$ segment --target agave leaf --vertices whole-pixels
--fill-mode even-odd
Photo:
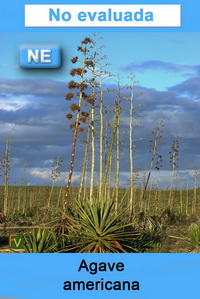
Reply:
[[[30,240],[29,234],[28,236],[24,235],[24,242],[25,240],[24,245],[26,252],[27,252],[31,253],[32,251],[30,243],[31,243]]]
[[[56,236],[57,235],[53,232],[45,230],[47,229],[40,230],[42,229],[38,229],[38,231],[32,230],[32,232],[26,237],[25,235],[25,248],[27,252],[37,253],[46,252],[52,252],[55,247],[56,249],[56,247],[58,243]]]
[[[40,236],[39,234],[40,238],[38,246],[38,252],[42,252],[43,251],[43,247],[46,240],[45,241],[46,236],[45,231],[44,229],[41,234],[40,232]]]
[[[33,230],[32,233],[33,238],[31,239],[32,247],[32,252],[34,253],[38,253],[37,246],[37,236],[35,230]]]
[[[37,243],[41,238],[41,229],[39,227],[37,234],[36,233],[37,239]]]

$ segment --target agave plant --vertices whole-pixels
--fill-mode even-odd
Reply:
[[[139,234],[134,230],[132,223],[126,224],[120,224],[119,219],[122,213],[115,215],[114,202],[108,202],[103,204],[97,203],[90,203],[89,201],[83,206],[79,203],[77,203],[78,207],[78,211],[77,212],[79,216],[76,220],[77,224],[76,236],[68,235],[64,235],[67,237],[77,237],[77,242],[66,247],[65,247],[64,251],[74,251],[82,253],[109,253],[126,252],[131,250],[130,241]]]
[[[190,243],[194,249],[199,249],[200,247],[200,226],[198,225],[194,225],[194,226],[190,228],[189,233],[189,239]]]
[[[58,244],[57,239],[55,232],[49,231],[47,229],[43,229],[39,228],[38,230],[32,230],[32,232],[26,235],[24,235],[24,245],[26,252],[31,253],[47,253],[54,252]]]

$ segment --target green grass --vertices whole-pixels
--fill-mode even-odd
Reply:
[[[49,214],[52,216],[56,216],[62,209],[62,203],[65,193],[65,187],[55,187],[53,191],[50,210],[46,209],[51,188],[50,186],[29,186],[25,187],[13,186],[9,186],[9,214],[19,218],[24,215],[26,218],[33,219],[36,221],[40,220],[41,216]],[[194,194],[194,190],[189,190],[187,199],[187,191],[182,190],[182,199],[180,199],[180,191],[174,191],[174,197],[173,212],[176,214],[186,214],[190,215],[195,212],[196,214],[200,214],[200,189],[197,189],[197,202],[194,210],[193,202]],[[162,213],[167,207],[169,195],[169,190],[156,191],[158,190],[147,191],[145,203],[145,210],[148,215],[161,215]],[[124,199],[120,206],[127,207],[129,204],[129,190],[127,193],[127,189],[119,189],[119,203],[122,198]],[[137,189],[135,193],[134,206],[134,212],[137,213],[140,211],[140,202],[141,190]],[[70,206],[75,205],[75,201],[78,197],[78,188],[71,188],[71,196]],[[3,210],[3,187],[0,185],[0,214]],[[113,189],[111,189],[110,194],[113,194]],[[94,190],[94,198],[96,191],[98,190]],[[87,191],[89,195],[89,190],[87,190]]]
[[[119,228],[131,222],[134,222],[133,228],[140,233],[139,237],[128,243],[131,248],[135,248],[132,252],[172,252],[190,252],[191,246],[188,241],[186,243],[182,237],[188,238],[188,227],[193,223],[197,222],[200,211],[200,189],[197,189],[197,200],[194,206],[194,190],[183,190],[180,197],[180,191],[173,191],[174,198],[172,211],[168,207],[168,200],[170,191],[166,190],[148,190],[146,194],[146,199],[144,203],[144,210],[141,214],[141,189],[135,190],[134,207],[134,212],[131,218],[128,210],[129,204],[129,190],[125,189],[119,189],[119,204],[117,212],[114,204],[111,220],[118,214],[117,221],[111,224],[115,229],[116,222]],[[50,210],[47,206],[51,186],[29,186],[25,187],[15,186],[9,186],[9,205],[8,209],[9,213],[6,222],[2,216],[3,206],[3,187],[0,185],[0,247],[4,247],[6,238],[11,232],[24,233],[30,233],[34,226],[45,228],[44,224],[48,227],[52,227],[61,220],[62,211],[62,201],[65,195],[65,187],[55,187],[52,194]],[[91,211],[89,206],[86,210],[77,204],[78,192],[79,188],[73,187],[71,191],[69,206],[69,215],[75,220],[75,224],[82,225],[82,235],[72,233],[69,239],[62,235],[59,239],[61,251],[67,246],[77,253],[76,248],[72,249],[75,243],[82,242],[82,250],[87,252],[87,250],[100,252],[102,250],[107,251],[103,246],[104,238],[98,250],[93,240],[97,240],[95,230],[89,231],[89,224],[86,222],[92,220],[87,219],[87,214],[91,216]],[[191,236],[194,241],[193,247],[199,247],[199,234]],[[94,228],[97,220],[102,222],[96,218],[98,215],[97,202],[95,199],[94,210],[97,215],[93,219],[95,223]],[[109,194],[113,195],[115,190],[111,189]],[[110,202],[115,202],[116,198],[112,197]],[[89,198],[89,189],[85,191]],[[16,229],[11,229],[8,227],[19,227]],[[93,194],[97,193],[97,189],[95,189]],[[117,242],[119,241],[116,233]],[[94,247],[91,247],[93,243]]]

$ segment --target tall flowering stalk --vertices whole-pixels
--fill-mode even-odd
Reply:
[[[170,192],[169,196],[168,207],[171,209],[173,205],[174,195],[174,190],[173,186],[175,175],[175,170],[179,169],[178,168],[178,164],[179,158],[178,159],[179,153],[179,142],[180,141],[176,140],[172,143],[171,151],[168,153],[171,155],[170,158],[170,165],[172,169],[171,181]]]
[[[131,217],[133,213],[134,195],[134,172],[133,157],[134,147],[135,147],[134,143],[133,136],[134,132],[133,128],[133,121],[139,119],[139,117],[134,115],[139,112],[136,108],[136,107],[140,107],[144,105],[139,104],[135,105],[134,101],[136,94],[141,94],[141,92],[135,92],[135,84],[140,83],[137,81],[135,81],[135,76],[132,72],[131,75],[128,77],[130,81],[130,85],[125,86],[129,91],[129,96],[123,99],[125,99],[129,101],[129,109],[128,107],[129,113],[129,155],[130,175],[130,190],[129,209],[129,213]],[[136,127],[142,125],[139,123],[135,123]],[[141,139],[142,138],[138,139],[141,140]]]
[[[146,194],[147,188],[149,184],[150,178],[153,170],[153,166],[155,162],[156,158],[156,155],[159,149],[158,150],[158,146],[164,144],[161,142],[159,142],[159,138],[160,139],[164,136],[160,135],[163,133],[162,128],[164,126],[163,124],[163,120],[159,120],[161,121],[158,121],[154,131],[152,131],[153,139],[150,140],[150,144],[151,150],[149,151],[151,154],[151,158],[150,167],[145,185],[142,193],[141,200],[141,209],[143,212],[143,202],[146,198]],[[158,167],[157,163],[156,166],[157,167]]]
[[[120,107],[118,101],[115,101],[115,114],[113,123],[112,128],[112,134],[110,143],[107,157],[103,179],[102,195],[102,204],[103,204],[105,200],[104,195],[105,195],[107,179],[110,167],[111,167],[111,161],[113,150],[114,145],[117,131],[119,115],[120,113]]]
[[[58,179],[60,174],[60,171],[62,164],[61,164],[63,161],[60,156],[56,156],[58,157],[54,157],[54,160],[52,165],[50,166],[52,167],[51,174],[52,184],[50,194],[48,200],[48,206],[47,204],[48,209],[50,208],[51,200],[55,183]]]
[[[103,180],[103,158],[104,154],[103,147],[103,141],[105,137],[105,132],[104,124],[105,126],[104,115],[104,108],[106,107],[104,103],[104,96],[105,92],[108,92],[103,85],[104,80],[105,80],[113,75],[105,69],[109,64],[109,63],[105,61],[107,60],[107,56],[103,54],[103,50],[104,46],[103,45],[98,48],[97,49],[97,68],[96,72],[99,82],[97,85],[99,94],[98,93],[99,103],[99,192],[98,190],[99,196],[99,200],[102,196]]]
[[[133,209],[133,204],[134,188],[133,169],[133,146],[134,148],[133,141],[133,123],[134,115],[133,117],[134,111],[134,107],[133,102],[135,93],[134,91],[135,83],[139,83],[133,78],[135,78],[134,74],[131,74],[131,75],[129,78],[131,82],[131,83],[128,87],[127,85],[127,89],[130,89],[130,95],[129,99],[128,99],[130,103],[129,112],[129,153],[130,171],[130,215],[132,215]]]
[[[85,91],[87,90],[88,86],[87,82],[85,78],[85,74],[87,73],[87,67],[94,63],[88,59],[89,46],[92,42],[92,40],[86,37],[81,43],[81,46],[78,47],[78,51],[83,54],[83,59],[81,62],[81,68],[75,68],[70,71],[71,77],[78,76],[80,77],[80,83],[78,83],[73,80],[68,83],[68,87],[70,90],[74,90],[77,92],[71,92],[66,95],[66,100],[70,100],[73,98],[78,98],[78,104],[74,103],[70,104],[70,110],[75,114],[69,113],[65,116],[70,120],[73,120],[75,117],[75,122],[71,123],[69,127],[73,129],[73,138],[71,154],[70,166],[66,192],[63,203],[63,212],[65,212],[67,207],[68,202],[70,193],[70,188],[73,174],[75,158],[75,153],[78,133],[83,131],[84,129],[80,126],[81,122],[84,123],[89,115],[89,113],[81,110],[82,106],[83,98],[87,102],[91,104],[94,102],[91,96],[87,95]],[[80,62],[78,56],[77,56],[73,58],[72,57],[71,62],[75,64],[75,63]]]
[[[119,184],[120,166],[120,144],[121,146],[120,139],[120,121],[121,107],[122,97],[121,93],[122,89],[120,81],[120,77],[118,74],[117,87],[116,96],[119,107],[119,116],[117,120],[116,146],[116,161],[115,180],[115,210],[116,214],[118,210],[119,198]]]
[[[3,173],[3,177],[4,193],[3,212],[3,214],[6,218],[8,214],[8,207],[9,193],[8,189],[9,185],[9,178],[10,168],[11,158],[10,159],[11,146],[12,138],[9,134],[6,139],[6,147],[5,152],[2,158],[1,159],[0,171],[4,172]]]

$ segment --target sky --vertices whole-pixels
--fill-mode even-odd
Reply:
[[[77,54],[77,47],[84,38],[91,34],[82,32],[66,33],[0,33],[0,157],[5,150],[5,139],[8,133],[12,135],[11,168],[10,183],[19,185],[25,173],[26,185],[51,185],[51,165],[54,157],[60,155],[64,161],[59,184],[66,182],[71,149],[72,132],[69,131],[65,115],[69,110],[69,104],[65,100],[65,95],[68,91],[67,84],[71,79],[69,72],[73,66],[69,60]],[[194,169],[199,168],[200,162],[199,148],[200,144],[199,118],[200,106],[200,33],[164,33],[105,32],[99,35],[104,38],[99,42],[106,47],[103,49],[109,63],[107,69],[115,75],[120,74],[122,84],[128,84],[130,73],[134,73],[136,80],[140,82],[136,83],[136,102],[144,105],[140,110],[139,114],[141,126],[135,129],[134,139],[144,138],[136,144],[136,151],[134,155],[134,169],[139,171],[140,180],[150,165],[149,140],[151,136],[151,132],[159,119],[164,119],[163,145],[161,151],[163,158],[163,167],[160,173],[160,185],[165,188],[169,187],[171,173],[169,163],[169,153],[172,142],[178,138],[180,145],[179,182],[184,189],[188,183],[192,189]],[[19,68],[19,54],[21,45],[34,45],[56,44],[62,48],[62,67],[54,70],[30,70]],[[129,176],[128,153],[128,138],[125,134],[122,148],[121,181],[121,186],[127,186]],[[82,161],[83,149],[78,148],[75,165],[74,184],[78,186]],[[128,127],[126,122],[128,118],[127,112],[122,112],[122,129],[127,133]],[[107,87],[116,87],[116,76],[107,81]],[[110,100],[106,95],[104,101],[109,104]],[[157,177],[154,170],[151,182]]]

